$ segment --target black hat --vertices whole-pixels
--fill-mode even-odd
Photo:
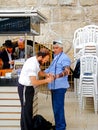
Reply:
[[[13,42],[12,44],[11,40],[6,40],[4,45],[9,48],[13,48]]]

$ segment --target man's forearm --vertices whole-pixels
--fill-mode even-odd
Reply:
[[[70,74],[70,67],[66,67],[63,72],[60,73],[54,76],[55,80],[57,78],[60,78]]]

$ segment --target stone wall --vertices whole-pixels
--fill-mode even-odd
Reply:
[[[0,9],[5,9],[3,8],[10,9],[19,8],[30,9],[33,7],[39,10],[43,15],[47,17],[48,21],[46,24],[42,24],[41,27],[41,32],[40,36],[36,36],[35,39],[37,42],[42,43],[53,43],[51,42],[55,39],[62,39],[65,47],[63,51],[67,52],[73,62],[73,41],[74,32],[77,28],[82,27],[89,24],[93,24],[98,25],[98,0],[9,0],[11,1],[5,0],[0,0]],[[2,42],[6,39],[9,37],[0,37],[1,41]],[[15,38],[15,37],[16,36],[12,37]]]

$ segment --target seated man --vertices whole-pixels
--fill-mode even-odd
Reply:
[[[2,60],[3,64],[2,69],[8,69],[13,68],[14,62],[13,58],[14,60],[13,52],[13,42],[12,44],[11,40],[6,40],[4,44],[5,48],[0,52],[0,59]]]
[[[20,38],[18,41],[18,47],[15,48],[15,52],[14,53],[15,59],[25,58],[25,43],[24,39]],[[27,45],[27,58],[31,57],[32,55],[33,57],[33,47],[29,45]]]

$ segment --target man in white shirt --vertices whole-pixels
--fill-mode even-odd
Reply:
[[[42,51],[38,52],[36,56],[29,58],[28,58],[24,64],[20,74],[19,80],[18,91],[21,103],[21,130],[33,130],[33,124],[32,117],[33,109],[32,111],[33,106],[34,90],[34,88],[38,86],[39,85],[52,82],[54,79],[52,75],[50,75],[46,74],[41,71],[40,70],[40,65],[46,63],[49,59],[49,52],[40,52]],[[44,76],[47,78],[40,80],[38,79],[38,75]]]

